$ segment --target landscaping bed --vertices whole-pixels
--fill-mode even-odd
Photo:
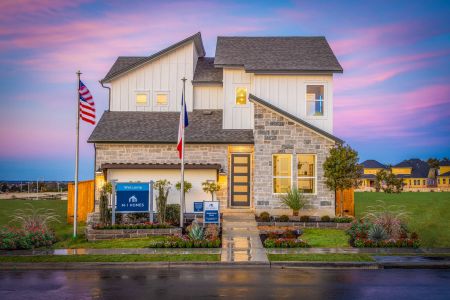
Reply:
[[[88,241],[107,240],[111,239],[134,238],[142,238],[152,236],[159,236],[181,234],[182,230],[179,228],[164,224],[155,224],[146,223],[142,224],[122,224],[116,225],[104,226],[86,227],[86,237]]]
[[[266,212],[262,212],[259,216],[255,216],[258,226],[288,226],[300,228],[330,228],[345,229],[349,228],[351,223],[355,219],[351,217],[339,217],[331,218],[328,216],[324,216],[320,217],[316,216],[289,216],[285,215],[277,216],[272,216]]]

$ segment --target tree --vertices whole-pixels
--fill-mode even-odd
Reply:
[[[403,179],[401,178],[397,178],[395,174],[391,173],[386,173],[384,180],[385,184],[385,187],[383,187],[383,191],[386,193],[400,193],[403,189]]]
[[[375,176],[375,188],[376,192],[379,192],[381,190],[383,182],[384,182],[387,175],[387,174],[386,170],[382,169],[383,170],[378,171]]]
[[[185,194],[189,192],[192,188],[192,184],[190,182],[186,181],[184,181],[184,192]],[[181,189],[181,182],[177,182],[175,186],[178,191],[182,190]]]
[[[438,169],[439,167],[440,161],[438,159],[434,158],[429,158],[427,161],[428,164],[430,168]]]
[[[354,188],[358,187],[359,183],[359,179],[362,171],[362,166],[358,163],[359,159],[357,151],[353,150],[350,146],[340,144],[330,149],[330,153],[323,165],[324,171],[324,175],[326,179],[325,183],[329,189],[340,193],[341,208],[340,215],[343,216],[343,194],[345,189]]]
[[[154,189],[158,191],[158,194],[156,200],[157,200],[158,216],[158,221],[160,224],[164,224],[166,219],[166,211],[168,194],[170,190],[170,185],[171,185],[169,181],[164,179],[165,180],[160,180],[156,181],[153,187]]]
[[[220,190],[221,188],[222,187],[218,184],[212,181],[206,181],[202,183],[203,191],[207,193],[210,193],[212,198],[212,201],[214,201],[214,193]]]

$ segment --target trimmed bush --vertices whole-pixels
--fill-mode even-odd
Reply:
[[[305,215],[303,216],[301,216],[300,219],[301,222],[309,222],[310,221],[310,217]]]
[[[262,212],[259,217],[262,222],[270,222],[270,214],[267,212]]]
[[[52,245],[56,240],[53,232],[40,229],[27,231],[22,230],[13,228],[4,228],[0,230],[0,249],[5,250],[28,249],[43,247],[48,247]]]
[[[168,204],[166,207],[166,222],[167,222],[175,226],[179,225],[180,221],[180,205],[178,204]]]
[[[321,221],[324,222],[330,222],[331,220],[331,218],[327,215],[325,215],[321,217]]]
[[[290,219],[289,216],[285,215],[281,215],[278,219],[278,222],[289,222]]]
[[[169,228],[173,227],[173,226],[166,224],[156,224],[148,222],[140,224],[125,224],[105,225],[97,225],[93,227],[93,229],[98,230],[102,230],[121,229],[158,229]]]

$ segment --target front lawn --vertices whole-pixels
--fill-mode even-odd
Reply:
[[[371,262],[375,260],[369,255],[363,254],[268,254],[269,260],[272,261],[293,261],[316,262]]]
[[[355,192],[355,209],[356,217],[360,218],[364,216],[368,206],[375,205],[377,200],[383,200],[388,206],[393,204],[404,206],[407,211],[411,214],[407,222],[410,232],[414,231],[418,233],[421,243],[421,247],[441,247],[445,248],[450,247],[450,228],[449,224],[450,216],[450,192],[405,192],[398,194],[390,194],[371,192]]]
[[[0,263],[28,263],[51,262],[157,262],[180,261],[220,261],[220,255],[216,254],[162,254],[135,254],[125,255],[119,254],[121,255],[71,255],[63,256],[59,255],[39,256],[0,256]]]
[[[304,240],[312,247],[336,248],[337,247],[350,247],[348,241],[349,237],[344,230],[335,229],[315,228],[305,228],[302,236],[300,237]]]
[[[164,236],[155,236],[144,238],[120,239],[109,240],[95,241],[88,242],[83,236],[76,239],[71,238],[64,240],[60,241],[53,245],[53,248],[66,248],[70,249],[83,248],[99,249],[114,248],[147,248],[153,242],[164,241],[168,238]]]

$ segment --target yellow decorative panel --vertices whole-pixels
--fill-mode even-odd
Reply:
[[[380,168],[364,168],[364,174],[371,174],[375,175],[382,169]]]
[[[412,169],[411,167],[399,168],[394,168],[393,166],[392,171],[392,173],[397,175],[398,174],[411,174]]]
[[[440,174],[444,174],[450,171],[450,166],[441,166],[439,167],[440,173]]]

